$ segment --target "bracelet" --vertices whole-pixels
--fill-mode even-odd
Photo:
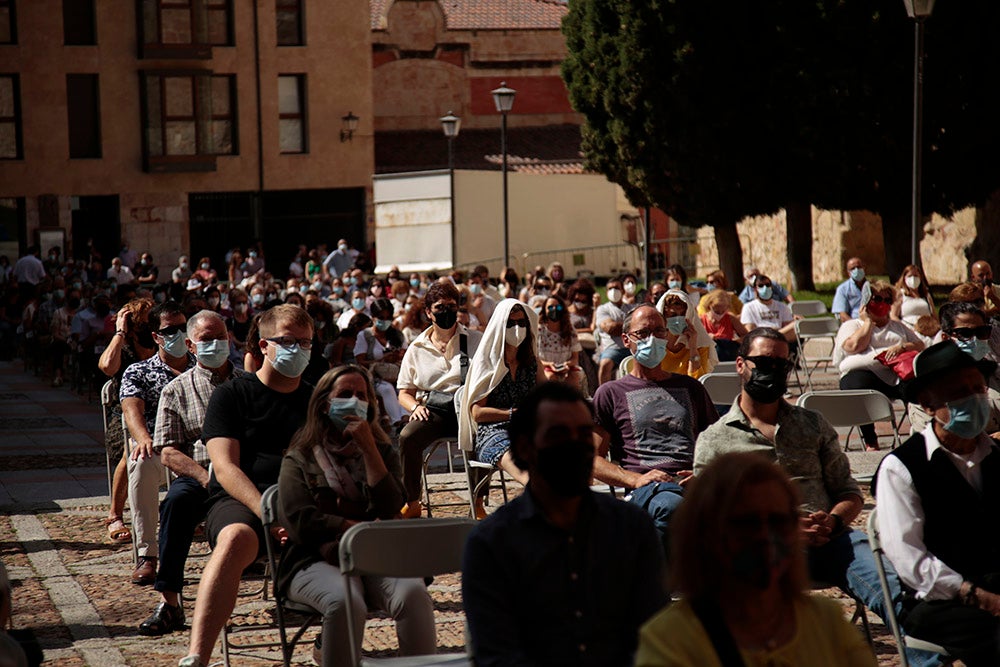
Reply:
[[[963,599],[963,603],[967,606],[978,606],[979,600],[978,601],[977,587],[973,582],[969,582],[969,588]]]
[[[122,330],[116,330],[115,334],[113,335],[117,336],[121,336],[124,337],[126,334],[126,332]]]
[[[509,407],[508,420],[509,421],[513,420],[512,419],[513,413],[514,408],[512,406],[510,409]]]

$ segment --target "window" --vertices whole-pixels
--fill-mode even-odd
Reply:
[[[306,132],[306,117],[305,112],[306,104],[305,75],[280,75],[278,79],[279,107],[279,144],[281,153],[307,153]]]
[[[96,21],[94,0],[62,0],[63,14],[64,44],[69,45],[96,45]]]
[[[69,150],[70,158],[98,158],[102,157],[98,74],[67,74],[67,105],[69,136]]]
[[[211,171],[215,169],[215,156],[221,154],[235,154],[237,148],[235,110],[235,77],[231,75],[213,75],[209,72],[144,72],[142,107],[144,122],[144,149],[147,171]]]
[[[301,0],[276,0],[277,46],[299,46],[304,45],[304,38],[303,9]]]
[[[20,104],[19,77],[15,74],[0,74],[0,159],[22,159],[21,111]]]
[[[139,0],[141,4],[141,23],[140,58],[184,58],[211,59],[211,47],[233,45],[231,0]]]
[[[15,5],[14,0],[0,0],[0,44],[17,44],[16,18]]]

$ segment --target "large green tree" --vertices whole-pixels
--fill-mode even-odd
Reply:
[[[636,204],[655,204],[686,224],[709,224],[716,228],[721,264],[730,275],[739,275],[742,255],[734,223],[743,216],[773,213],[783,207],[788,212],[788,257],[797,288],[811,287],[811,221],[808,204],[849,209],[867,208],[883,214],[889,269],[896,272],[908,259],[908,245],[900,238],[909,227],[912,30],[900,0],[774,0],[762,3],[709,3],[702,0],[574,0],[564,23],[569,52],[562,69],[575,108],[586,116],[582,142],[590,165],[623,187]],[[980,201],[1000,182],[997,168],[984,168],[975,146],[1000,147],[988,114],[996,108],[996,90],[978,73],[1000,66],[998,48],[988,31],[996,29],[1000,2],[969,0],[936,14],[928,24],[925,211],[947,212]]]

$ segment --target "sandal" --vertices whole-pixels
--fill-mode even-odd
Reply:
[[[109,540],[115,543],[122,543],[131,542],[132,537],[129,528],[124,523],[121,516],[106,518],[103,523],[106,526]]]

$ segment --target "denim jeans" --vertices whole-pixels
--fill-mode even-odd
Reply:
[[[205,518],[208,492],[198,481],[190,477],[178,477],[172,482],[160,507],[159,548],[159,562],[154,588],[158,591],[182,592],[184,569],[196,527]]]
[[[865,606],[881,618],[888,628],[884,599],[873,555],[869,545],[867,535],[861,531],[849,530],[820,547],[811,547],[808,551],[808,561],[810,576],[815,580],[845,588],[861,599]],[[930,667],[940,664],[940,657],[930,652],[907,649],[907,657],[912,667]],[[897,615],[901,610],[901,590],[897,575],[888,561],[884,560],[889,587]]]
[[[360,578],[351,578],[354,626],[355,630],[354,642],[360,653],[368,607],[385,610],[396,622],[399,651],[401,656],[431,654],[436,652],[436,633],[432,602],[423,581],[419,579],[368,576]],[[331,667],[350,664],[350,646],[345,639],[347,633],[345,581],[337,567],[323,561],[311,564],[295,573],[289,586],[287,596],[289,600],[308,605],[323,615],[322,661],[320,667]]]
[[[664,547],[664,552],[669,560],[669,537],[668,530],[671,517],[680,505],[683,499],[683,487],[673,482],[654,482],[633,490],[626,498],[627,501],[641,508],[651,516],[656,530]]]

